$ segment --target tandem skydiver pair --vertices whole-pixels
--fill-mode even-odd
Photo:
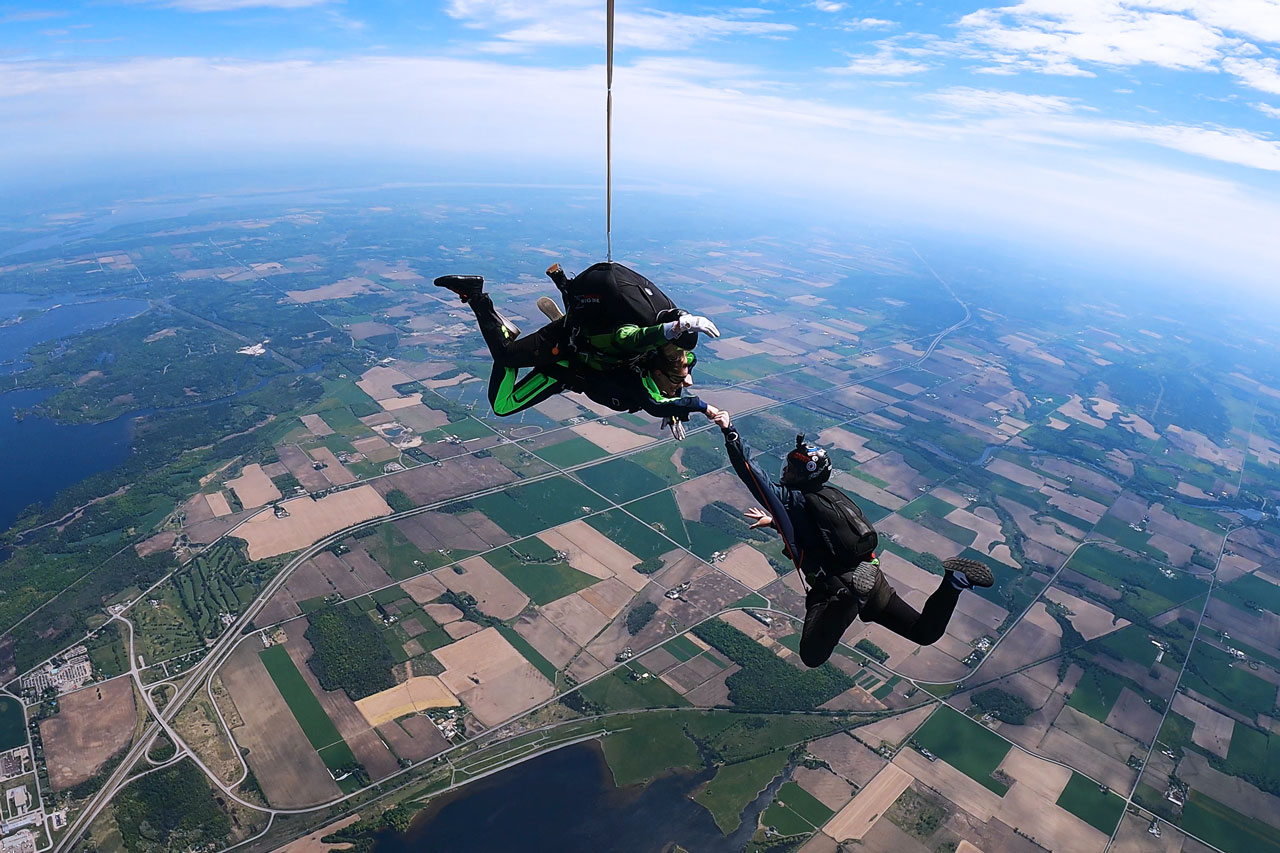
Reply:
[[[682,312],[648,279],[620,264],[601,263],[570,279],[555,264],[547,271],[564,297],[567,316],[545,297],[538,304],[552,321],[526,337],[496,309],[479,276],[444,276],[434,281],[471,306],[494,360],[488,395],[496,415],[505,416],[523,411],[567,389],[579,392],[617,411],[642,411],[663,419],[677,438],[683,437],[682,424],[692,412],[701,412],[721,427],[732,467],[749,491],[768,511],[753,507],[745,513],[753,528],[772,527],[781,535],[785,551],[803,578],[806,611],[799,647],[800,659],[811,668],[825,663],[854,619],[877,623],[919,645],[930,645],[942,637],[964,589],[993,585],[992,570],[980,561],[959,557],[943,560],[944,577],[919,612],[899,596],[880,569],[877,533],[848,494],[829,484],[831,462],[825,451],[797,436],[795,448],[786,455],[777,484],[755,462],[727,413],[687,393],[699,334],[720,335],[711,320]],[[518,370],[532,368],[522,379]]]
[[[693,351],[701,334],[718,337],[719,331],[709,319],[680,310],[653,282],[620,263],[599,263],[570,278],[555,264],[547,271],[563,297],[568,314],[560,312],[554,302],[544,297],[538,304],[552,321],[527,336],[496,308],[480,276],[449,275],[436,278],[435,284],[451,291],[472,308],[494,362],[487,394],[495,415],[503,417],[519,413],[565,390],[580,392],[592,400],[617,411],[643,411],[662,420],[676,438],[684,437],[683,425],[695,411],[713,419],[721,411],[688,392],[696,357]],[[532,368],[523,376],[518,375],[521,368]]]

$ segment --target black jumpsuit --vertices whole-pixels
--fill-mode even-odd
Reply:
[[[865,621],[879,624],[919,645],[930,645],[942,637],[961,593],[945,576],[920,613],[901,599],[881,573],[865,603],[848,587],[846,577],[856,566],[822,567],[821,556],[830,553],[829,542],[807,511],[803,491],[773,483],[752,458],[750,449],[744,446],[732,424],[724,433],[728,454],[737,475],[774,520],[774,526],[783,537],[785,553],[803,573],[810,588],[805,601],[806,611],[799,649],[802,661],[809,667],[819,666],[827,660],[845,632],[859,615]]]

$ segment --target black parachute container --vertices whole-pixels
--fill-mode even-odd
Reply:
[[[552,276],[563,296],[567,323],[576,342],[592,335],[611,333],[623,325],[650,326],[673,319],[680,313],[674,302],[655,284],[639,273],[619,263],[603,262],[592,265],[574,278],[561,274]]]

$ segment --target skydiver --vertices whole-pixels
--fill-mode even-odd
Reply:
[[[521,336],[521,329],[496,309],[481,276],[448,275],[437,278],[434,285],[450,290],[471,307],[494,362],[487,394],[494,413],[502,418],[524,410],[566,389],[580,392],[592,400],[617,411],[643,411],[662,420],[679,440],[684,435],[683,422],[695,411],[713,419],[721,411],[685,391],[693,382],[691,372],[697,358],[691,350],[701,333],[718,337],[718,329],[705,317],[671,311],[669,318],[649,326],[623,324],[609,332],[585,336],[585,345],[576,345],[568,322],[551,300],[539,300],[545,313],[553,313],[544,303],[550,303],[560,316],[529,335]],[[517,371],[527,366],[535,369],[521,378]]]
[[[991,569],[982,562],[957,556],[943,561],[944,578],[919,612],[901,599],[882,573],[875,550],[878,541],[874,530],[848,495],[827,483],[832,467],[826,452],[797,436],[796,447],[784,457],[779,484],[772,483],[743,444],[727,412],[713,418],[722,429],[732,466],[750,493],[768,509],[752,508],[745,513],[752,529],[771,527],[782,536],[785,551],[800,572],[806,588],[806,610],[799,648],[800,657],[807,667],[818,667],[827,660],[854,619],[877,623],[920,645],[931,645],[943,636],[962,590],[990,586],[995,582]]]

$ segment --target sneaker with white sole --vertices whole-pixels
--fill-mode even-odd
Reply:
[[[967,558],[957,557],[942,561],[943,568],[949,572],[963,575],[972,587],[991,587],[994,582],[994,576],[992,570],[985,564],[979,561]]]

